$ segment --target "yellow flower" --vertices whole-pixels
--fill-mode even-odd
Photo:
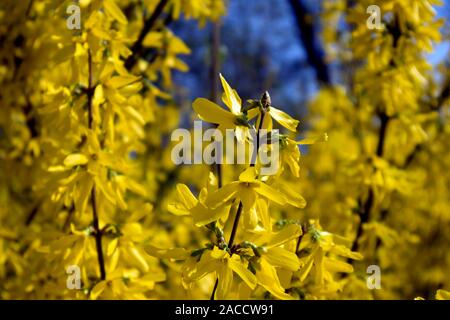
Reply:
[[[294,299],[293,297],[286,293],[280,281],[278,274],[287,271],[294,272],[298,270],[300,266],[299,261],[295,253],[281,246],[292,240],[297,239],[302,233],[301,229],[298,225],[290,224],[278,232],[267,231],[261,234],[256,235],[252,243],[259,245],[262,249],[257,263],[256,264],[256,276],[260,285],[279,299],[288,300]]]
[[[249,135],[249,126],[247,117],[241,110],[242,102],[236,91],[231,88],[224,78],[220,75],[224,92],[222,100],[229,109],[230,111],[225,110],[216,104],[204,98],[198,98],[194,101],[193,106],[194,109],[201,119],[207,122],[218,124],[220,129],[234,129],[238,141],[242,143]]]
[[[440,289],[441,290],[437,290],[436,297],[437,300],[450,300],[450,292],[448,291],[447,291]]]
[[[264,182],[256,179],[255,167],[250,167],[240,174],[239,181],[235,181],[227,184],[209,195],[206,200],[206,205],[209,207],[214,209],[222,206],[226,203],[233,199],[237,199],[242,202],[244,214],[249,214],[250,211],[254,206],[258,198],[264,198],[280,205],[285,205],[287,201],[284,195]]]
[[[187,268],[184,272],[184,278],[187,284],[198,280],[211,273],[215,273],[219,280],[216,295],[217,299],[225,299],[230,292],[234,279],[233,274],[236,273],[240,278],[249,288],[254,289],[256,286],[257,281],[255,275],[248,270],[246,264],[242,261],[238,255],[230,255],[228,252],[215,247],[213,249],[203,253],[200,260],[195,264],[193,268]]]
[[[261,128],[270,131],[273,129],[273,119],[282,126],[290,131],[295,132],[298,125],[299,121],[293,118],[283,111],[272,106],[268,106],[265,112],[263,123]],[[258,118],[256,122],[256,127],[259,128],[259,124],[261,120],[261,113],[259,113]],[[254,116],[253,109],[249,112],[250,114],[250,118]]]
[[[177,184],[177,193],[179,202],[168,204],[168,210],[175,215],[191,215],[195,224],[198,226],[203,226],[219,219],[227,215],[229,211],[229,206],[223,206],[212,209],[205,205],[205,201],[207,198],[207,188],[202,188],[199,196],[199,200],[197,200],[188,187],[184,184]]]

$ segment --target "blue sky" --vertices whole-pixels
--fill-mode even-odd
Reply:
[[[227,16],[223,18],[222,35],[222,55],[224,59],[221,70],[231,85],[241,93],[244,98],[257,98],[262,90],[269,90],[272,96],[272,101],[286,110],[296,110],[299,116],[306,111],[306,101],[315,94],[317,87],[313,71],[305,62],[305,55],[292,12],[287,0],[268,0],[264,1],[248,0],[231,0]],[[209,97],[209,76],[208,71],[210,31],[208,26],[200,30],[195,22],[181,21],[174,25],[175,33],[181,36],[193,50],[192,55],[183,58],[192,69],[185,74],[177,73],[175,77],[176,83],[185,88],[188,100],[198,96]],[[254,79],[254,60],[265,56],[265,67],[274,81],[268,85],[263,84],[264,80]],[[435,51],[427,56],[430,62],[435,65],[444,61],[450,52],[450,45],[447,41],[441,44],[436,45]],[[446,19],[446,27],[441,30],[449,35],[450,0],[445,0],[443,6],[437,7],[438,17]],[[316,10],[317,0],[308,0],[312,5],[312,9]],[[247,65],[241,61],[246,59],[251,59]]]

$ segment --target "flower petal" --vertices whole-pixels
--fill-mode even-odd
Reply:
[[[262,182],[260,182],[254,189],[256,192],[270,200],[280,205],[285,205],[287,201],[284,195],[275,189],[266,184]]]
[[[254,274],[249,271],[245,266],[239,259],[240,258],[236,256],[232,256],[232,257],[228,262],[230,268],[252,289],[256,288],[257,280]]]
[[[220,107],[216,104],[206,99],[202,98],[197,98],[193,103],[193,108],[198,115],[200,119],[204,121],[221,125],[225,128],[234,128],[235,124],[234,125],[235,117],[231,112],[227,111]]]
[[[238,190],[239,182],[235,181],[228,184],[227,184],[221,188],[210,194],[209,194],[205,204],[209,207],[213,209],[214,209],[221,206],[234,197]]]
[[[271,106],[269,110],[271,117],[281,125],[291,131],[295,132],[298,125],[299,121],[294,119],[290,116],[284,112],[278,109]]]
[[[220,77],[221,81],[224,91],[224,95],[222,98],[223,102],[228,106],[230,110],[233,114],[237,115],[241,113],[241,100],[236,91],[232,89],[222,75],[220,73]]]

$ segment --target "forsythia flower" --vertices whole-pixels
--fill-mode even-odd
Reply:
[[[243,142],[249,135],[249,126],[247,116],[246,114],[242,112],[242,102],[236,91],[231,88],[221,74],[220,76],[224,90],[224,94],[222,100],[229,109],[230,111],[225,110],[209,100],[202,98],[198,98],[194,101],[193,106],[194,109],[202,120],[219,125],[219,129],[234,129],[238,142]]]
[[[290,188],[281,168],[272,175],[265,175],[258,169],[261,165],[258,157],[255,163],[250,164],[236,179],[221,184],[218,189],[206,188],[201,189],[198,199],[194,196],[187,185],[177,184],[177,195],[179,200],[168,205],[168,210],[178,216],[192,215],[194,223],[199,227],[204,226],[216,237],[203,247],[191,251],[191,257],[186,260],[183,269],[183,283],[189,290],[194,291],[199,282],[210,280],[212,275],[216,282],[210,289],[212,298],[224,299],[237,298],[248,298],[262,290],[279,299],[294,299],[285,289],[292,290],[293,281],[299,272],[302,283],[309,273],[314,262],[325,261],[330,268],[327,274],[322,269],[322,262],[319,263],[316,273],[324,274],[328,282],[333,282],[333,272],[352,272],[352,266],[344,262],[325,256],[328,252],[355,259],[361,259],[360,255],[332,242],[332,234],[322,232],[322,240],[308,241],[308,234],[302,244],[312,254],[306,259],[297,255],[298,246],[303,236],[302,228],[295,221],[277,226],[275,217],[279,217],[279,212],[272,204],[284,209],[293,208],[304,208],[306,203],[302,196]],[[194,101],[193,108],[203,120],[218,124],[220,128],[232,128],[242,133],[237,135],[237,143],[246,144],[245,136],[236,120],[244,115],[241,100],[236,92],[229,87],[225,79],[221,77],[224,90],[223,101],[229,107],[230,112],[224,110],[206,99],[199,98]],[[272,122],[264,120],[273,118],[291,131],[295,131],[298,122],[283,112],[271,106],[270,97],[266,91],[258,102],[251,99],[249,108],[244,108],[251,116],[246,119],[245,130],[254,129],[257,135],[261,129],[273,131]],[[298,144],[311,144],[324,138],[311,138],[298,142],[282,135],[273,134],[270,142],[263,145],[256,139],[257,152],[264,148],[270,148],[273,143],[281,141],[283,148],[294,155],[279,156],[294,170],[294,177],[298,179],[299,157]],[[256,117],[255,125],[250,125],[250,121]],[[224,239],[229,231],[229,240]],[[239,228],[240,219],[244,225]],[[319,283],[323,282],[321,275]],[[232,276],[236,273],[238,278]]]

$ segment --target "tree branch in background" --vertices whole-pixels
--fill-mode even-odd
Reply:
[[[324,59],[325,54],[321,47],[318,44],[316,40],[317,31],[312,18],[312,13],[306,6],[303,0],[288,0],[295,18],[298,29],[300,33],[300,38],[307,56],[308,63],[314,68],[318,82],[322,85],[327,85],[331,84],[331,79],[328,68]]]
[[[100,276],[101,280],[106,280],[106,274],[104,258],[102,244],[102,233],[99,227],[99,221],[97,208],[97,204],[96,187],[94,182],[91,191],[91,201],[93,216],[93,225],[98,261],[100,272]],[[95,87],[93,86],[92,79],[92,57],[90,49],[88,52],[88,86],[87,93],[88,115],[88,126],[91,131],[93,128],[93,119],[92,104]]]
[[[363,225],[371,220],[371,216],[370,215],[373,208],[374,200],[374,190],[371,186],[369,189],[368,196],[362,207],[362,211],[360,213],[360,221],[358,225],[357,230],[356,236],[352,246],[352,251],[358,251],[359,247],[359,240],[363,233]],[[388,123],[392,119],[383,111],[379,111],[377,115],[381,122],[380,127],[378,134],[378,143],[376,151],[376,157],[382,158],[384,154],[384,149],[385,141],[387,134]],[[395,16],[392,24],[387,26],[388,30],[391,34],[393,38],[393,48],[395,49],[398,47],[398,43],[402,34],[401,29],[399,23],[399,17]],[[388,211],[382,210],[381,214],[385,217]]]
[[[211,63],[210,67],[211,93],[211,101],[217,104],[219,103],[219,95],[218,91],[219,85],[220,59],[220,32],[221,26],[220,20],[212,24],[211,41]],[[216,163],[216,171],[218,183],[218,188],[222,188],[222,167],[220,163]],[[219,159],[221,159],[223,155],[219,155]]]
[[[143,46],[143,41],[148,32],[152,29],[156,22],[159,16],[160,16],[168,2],[168,0],[160,0],[152,14],[149,19],[145,21],[143,28],[140,33],[136,41],[131,48],[132,53],[125,62],[125,66],[129,71],[133,67],[138,60],[141,55],[142,55],[144,47]]]
[[[360,221],[358,225],[356,236],[352,246],[352,251],[357,251],[359,245],[358,241],[361,236],[363,232],[363,225],[369,221],[374,201],[374,191],[372,187],[368,190],[368,196],[366,200],[363,205],[362,210],[360,213]],[[380,113],[379,117],[381,122],[379,133],[378,142],[376,151],[376,155],[381,158],[382,156],[383,158],[385,140],[387,131],[387,127],[390,119],[386,114]]]

